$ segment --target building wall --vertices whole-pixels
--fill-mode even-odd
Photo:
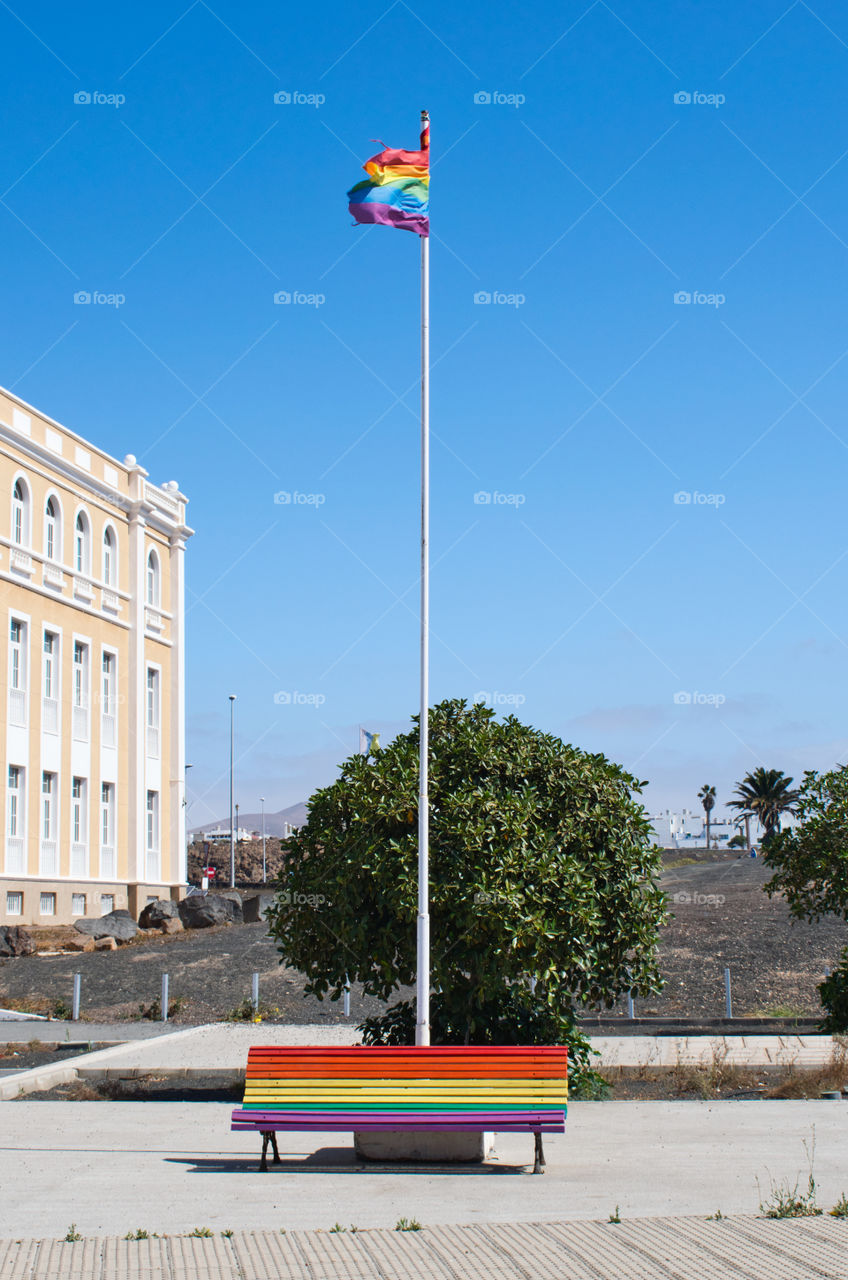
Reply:
[[[186,500],[174,484],[157,488],[130,454],[121,464],[7,392],[0,391],[0,698],[4,836],[0,852],[0,923],[36,923],[101,913],[103,905],[139,910],[150,895],[177,895],[185,882],[184,775],[184,546],[191,532],[185,525]],[[53,698],[47,698],[45,632],[52,636]],[[113,788],[106,844],[103,839],[103,784]],[[47,533],[47,500],[54,511],[52,556]],[[148,671],[156,672],[151,712],[148,703]],[[111,537],[108,564],[103,551],[107,528]],[[155,797],[149,840],[149,792]],[[113,665],[110,677],[103,671],[106,654]],[[82,543],[78,545],[77,519],[83,522]],[[53,894],[56,914],[45,912]],[[24,507],[13,495],[20,484]]]

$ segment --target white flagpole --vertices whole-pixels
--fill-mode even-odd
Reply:
[[[430,929],[429,906],[429,810],[428,765],[429,731],[428,720],[429,696],[429,236],[423,234],[420,238],[421,258],[421,587],[420,610],[420,686],[418,838],[419,844],[417,942],[417,1011],[416,1044],[425,1046],[430,1044]],[[429,113],[421,111],[422,139],[426,132],[429,147]]]

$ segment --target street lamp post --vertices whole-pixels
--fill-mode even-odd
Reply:
[[[266,834],[265,829],[264,798],[260,798],[261,810],[262,841],[263,867],[263,884],[267,883],[266,862]]]
[[[237,695],[229,695],[230,707],[230,757],[229,780],[230,816],[230,887],[235,888],[235,849],[233,815],[233,785],[234,763],[234,703]]]

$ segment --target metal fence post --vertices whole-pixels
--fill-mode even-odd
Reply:
[[[627,998],[628,1018],[632,1020],[635,1016],[634,1002],[632,993],[628,992]]]
[[[72,1016],[72,1021],[79,1021],[80,1011],[81,987],[81,974],[76,972],[73,976]]]
[[[252,1003],[255,1015],[259,1013],[259,972],[254,972],[252,976]]]
[[[724,972],[725,998],[725,1015],[728,1020],[733,1018],[732,1009],[731,982],[730,971],[730,967],[725,967]]]
[[[167,1022],[169,1013],[169,974],[163,972],[161,986],[161,1021]]]
[[[343,992],[343,1012],[345,1017],[350,1017],[350,987],[347,973],[345,979],[345,984]]]

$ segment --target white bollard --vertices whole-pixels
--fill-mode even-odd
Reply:
[[[259,1013],[259,972],[254,972],[252,976],[252,1003],[255,1015]]]
[[[632,993],[628,993],[627,998],[628,1018],[632,1020],[635,1016],[634,1002]]]
[[[343,1012],[345,1017],[350,1017],[350,989],[348,977],[346,974],[345,980],[345,984],[343,992]]]
[[[161,984],[161,1021],[168,1022],[169,1004],[169,974],[163,972]]]
[[[733,1018],[732,1009],[730,967],[725,967],[724,972],[725,998],[725,1015],[728,1020]]]
[[[76,972],[73,976],[72,1016],[72,1021],[79,1021],[80,1011],[81,987],[81,974]]]

